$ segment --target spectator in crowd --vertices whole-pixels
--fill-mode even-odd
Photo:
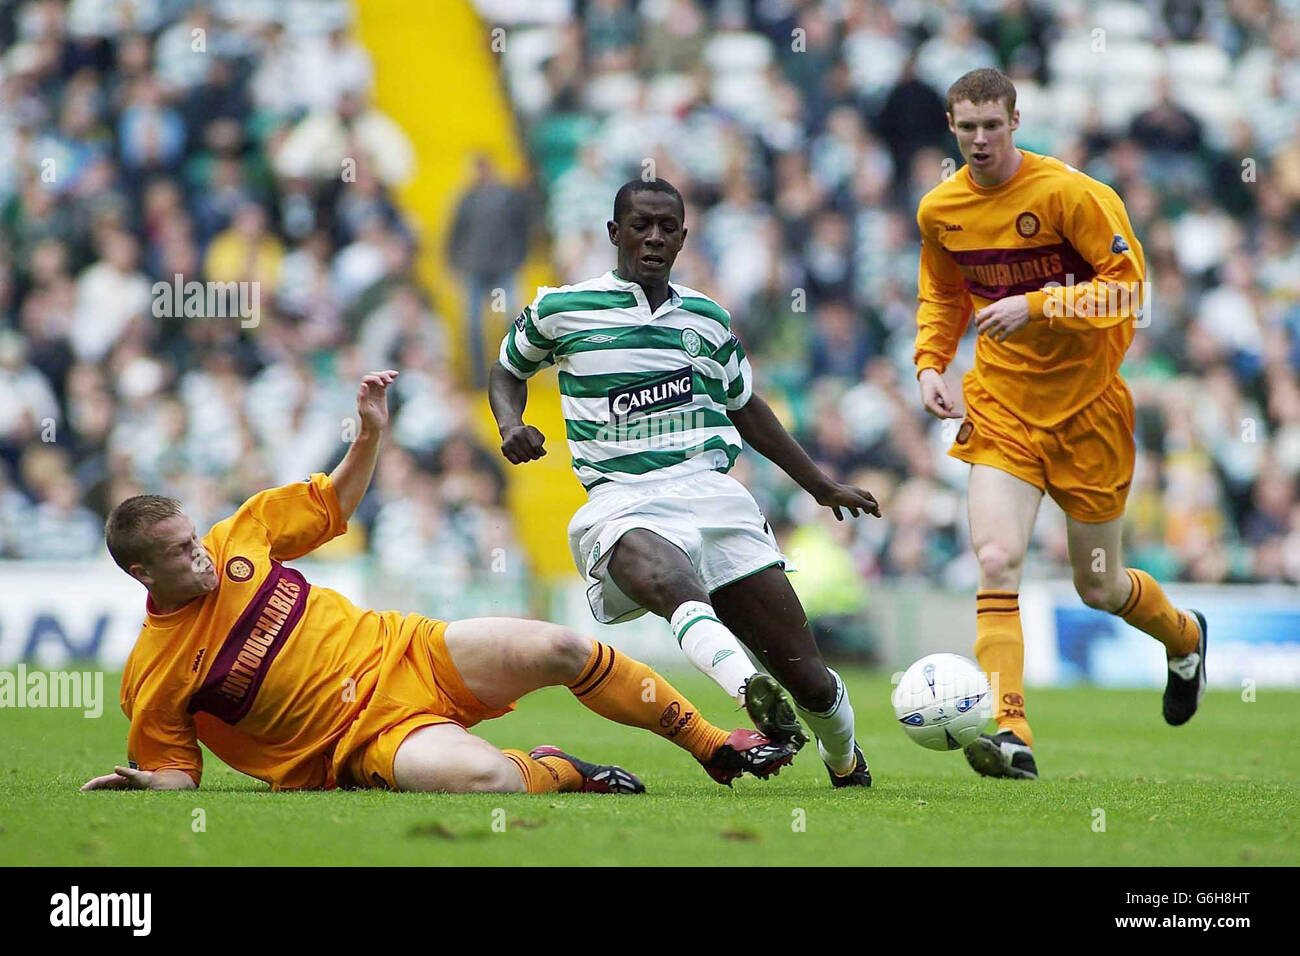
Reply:
[[[1202,149],[1202,133],[1200,121],[1172,98],[1170,78],[1166,75],[1160,78],[1157,84],[1157,98],[1154,105],[1135,116],[1130,125],[1129,136],[1137,145],[1151,152],[1196,153]]]
[[[44,435],[44,441],[54,441],[59,410],[54,392],[44,375],[27,361],[27,352],[25,340],[13,331],[0,332],[0,457],[12,465],[16,464],[24,448]]]
[[[912,372],[918,244],[914,223],[919,198],[958,168],[941,102],[949,84],[966,69],[993,65],[1017,77],[1025,140],[1113,185],[1123,194],[1149,259],[1149,307],[1124,366],[1137,402],[1139,457],[1129,521],[1135,560],[1172,579],[1300,581],[1296,483],[1300,475],[1300,169],[1300,31],[1282,8],[1264,4],[1134,4],[1106,30],[1113,57],[1079,57],[1075,51],[1089,40],[1076,11],[1022,0],[994,3],[960,0],[938,13],[871,0],[820,0],[753,4],[674,0],[636,5],[612,2],[582,5],[571,21],[526,28],[554,52],[549,61],[502,60],[531,144],[537,145],[555,261],[564,282],[599,271],[608,256],[600,243],[611,185],[638,174],[647,158],[684,193],[689,237],[674,274],[724,304],[777,410],[826,468],[876,490],[888,520],[846,542],[856,573],[968,587],[974,581],[960,493],[965,469],[944,454],[953,436],[920,414]],[[741,457],[766,513],[791,541],[824,543],[782,477]],[[1064,540],[1045,517],[1034,532],[1031,575],[1066,574]],[[950,373],[956,378],[972,363],[968,336]]]
[[[149,491],[180,496],[201,527],[222,518],[257,489],[329,467],[347,440],[350,408],[337,406],[365,353],[403,369],[388,455],[406,459],[406,471],[386,466],[346,537],[319,556],[345,557],[370,547],[387,570],[393,600],[411,605],[447,595],[468,601],[465,582],[484,577],[501,592],[527,582],[511,522],[501,508],[502,482],[483,451],[443,455],[444,444],[469,445],[469,399],[444,372],[451,344],[412,273],[416,235],[390,193],[414,171],[408,135],[372,104],[370,59],[348,28],[352,0],[321,0],[295,5],[212,0],[129,4],[24,0],[0,6],[0,36],[12,37],[0,83],[0,144],[11,161],[0,165],[0,559],[80,559],[103,555],[102,516],[124,497]],[[180,283],[258,283],[260,321],[184,308],[153,291],[157,282],[170,291]],[[416,545],[377,552],[373,546],[407,533],[401,518],[374,535],[375,517],[408,500],[420,504]],[[508,552],[512,577],[490,567],[494,548]],[[444,494],[443,470],[474,496]],[[420,562],[441,547],[446,561]]]
[[[101,232],[97,244],[101,258],[85,269],[77,279],[77,305],[69,339],[79,359],[94,362],[103,360],[130,323],[144,321],[151,310],[151,293],[149,280],[139,269],[139,242],[130,232],[114,228],[106,228]]]
[[[535,23],[521,5],[509,56],[498,58],[538,180],[535,196],[481,168],[458,210],[447,249],[481,323],[485,288],[513,289],[533,218],[544,220],[561,282],[608,269],[609,197],[648,160],[684,192],[690,235],[674,276],[723,302],[776,410],[828,470],[875,491],[889,520],[842,529],[816,527],[789,483],[760,460],[738,462],[777,529],[867,581],[887,576],[965,588],[974,580],[961,495],[963,468],[943,454],[952,437],[918,409],[911,370],[918,247],[913,218],[919,197],[957,169],[940,105],[948,84],[969,66],[1000,66],[1022,85],[1022,133],[1122,192],[1149,258],[1149,308],[1124,367],[1137,403],[1138,458],[1128,522],[1135,562],[1171,580],[1300,582],[1300,33],[1285,4],[1124,4],[1106,39],[1124,57],[1081,57],[1078,10],[1022,0],[957,0],[941,12],[872,0],[761,2],[591,0],[554,23]],[[328,458],[343,443],[346,412],[328,403],[357,363],[382,354],[405,371],[394,394],[394,435],[350,537],[387,568],[387,585],[437,592],[486,572],[494,582],[527,580],[509,528],[500,474],[470,428],[472,397],[447,376],[449,366],[485,367],[487,330],[454,342],[413,274],[418,237],[392,193],[415,172],[410,136],[373,104],[370,59],[348,30],[349,0],[284,5],[230,0],[121,4],[26,0],[0,6],[0,35],[9,37],[0,91],[0,289],[0,558],[34,554],[11,530],[38,519],[53,557],[91,556],[103,546],[86,522],[131,493],[176,491],[195,515],[220,517],[253,490]],[[219,316],[155,315],[153,283],[259,281],[262,314],[256,329]],[[1056,577],[1067,568],[1058,524],[1044,517],[1034,531],[1030,574]],[[971,365],[967,336],[951,375]]]
[[[466,337],[471,383],[478,389],[485,385],[489,361],[485,347],[485,335],[498,341],[504,327],[486,327],[482,315],[495,296],[505,303],[514,303],[516,275],[527,254],[530,226],[527,199],[521,192],[499,179],[490,157],[482,154],[475,159],[474,180],[457,205],[447,243],[449,261],[461,277],[466,301]]]

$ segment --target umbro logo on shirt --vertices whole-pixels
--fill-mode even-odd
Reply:
[[[599,333],[594,335],[586,337],[581,341],[588,343],[603,344],[615,341],[615,336]]]

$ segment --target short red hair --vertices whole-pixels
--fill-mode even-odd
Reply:
[[[946,98],[946,111],[951,115],[956,102],[968,101],[975,105],[991,102],[1005,102],[1009,118],[1014,113],[1016,105],[1016,89],[1010,79],[999,70],[992,68],[981,68],[966,73],[949,87]]]

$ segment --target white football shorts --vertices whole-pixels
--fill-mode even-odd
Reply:
[[[650,530],[680,548],[688,557],[709,592],[774,565],[793,570],[753,497],[738,481],[718,471],[707,471],[674,479],[631,484],[611,482],[592,488],[588,502],[574,514],[568,529],[570,547],[578,570],[588,582],[588,599],[595,619],[607,624],[634,619],[646,612],[619,589],[608,573],[608,559],[621,536],[632,529]]]

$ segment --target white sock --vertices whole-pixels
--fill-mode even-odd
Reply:
[[[757,671],[733,634],[720,622],[711,606],[701,600],[682,603],[673,613],[670,622],[673,633],[686,657],[701,671],[712,679],[739,704],[743,703],[741,690],[745,682]]]
[[[835,772],[841,775],[849,773],[855,765],[855,740],[854,713],[843,682],[836,672],[827,668],[836,683],[836,700],[827,711],[817,714],[796,706],[798,713],[813,731],[817,739],[819,752],[823,761]]]

